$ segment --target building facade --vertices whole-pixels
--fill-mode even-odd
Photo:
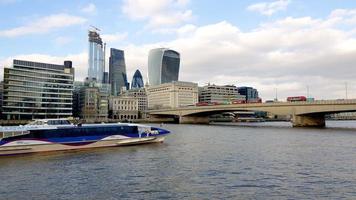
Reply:
[[[109,84],[110,83],[109,80],[109,72],[104,72],[103,81],[104,84]]]
[[[138,70],[136,70],[133,76],[131,83],[131,89],[143,88],[144,87],[144,83],[142,75],[140,71]]]
[[[147,89],[148,109],[174,108],[182,107],[191,105],[195,105],[198,101],[198,86],[196,83],[186,82],[180,82],[174,81],[174,82],[153,86],[149,86]]]
[[[88,35],[89,39],[89,47],[88,62],[89,66],[88,71],[88,78],[91,80],[95,80],[99,83],[102,83],[104,78],[104,64],[105,60],[104,55],[104,46],[101,38],[98,32],[96,31],[89,31]]]
[[[208,84],[208,85],[199,88],[199,102],[210,103],[231,103],[232,101],[241,100],[245,100],[245,96],[239,94],[238,89],[236,86],[232,85],[228,85],[222,86],[212,85]]]
[[[179,76],[180,58],[180,54],[177,52],[173,50],[165,48],[157,48],[159,49],[154,49],[150,50],[148,60],[148,69],[149,85],[153,86],[171,82],[176,81],[178,81]]]
[[[0,85],[0,119],[2,119],[2,113],[3,99],[3,83],[1,80]]]
[[[245,96],[245,100],[248,101],[257,101],[259,99],[259,95],[257,89],[256,89],[252,87],[247,87],[243,86],[245,87],[238,87],[238,91],[241,95]]]
[[[77,96],[78,102],[77,101],[78,108],[76,109],[79,113],[74,115],[79,117],[88,121],[96,121],[94,122],[103,121],[107,121],[109,112],[108,108],[109,106],[110,85],[106,84],[98,83],[95,81],[86,80],[82,86],[80,86]]]
[[[118,96],[121,92],[123,87],[124,88],[129,89],[129,85],[127,81],[126,68],[124,55],[124,51],[117,49],[112,48],[110,49],[109,68],[109,81],[111,85],[111,95],[116,96]]]
[[[13,68],[4,68],[4,83],[3,106],[3,118],[8,120],[12,119],[17,120],[26,120],[38,118],[53,118],[68,117],[72,116],[72,103],[73,93],[74,71],[71,61],[66,61],[64,65],[50,64],[19,60],[13,60]]]
[[[73,117],[78,118],[82,116],[80,116],[81,112],[81,104],[80,106],[81,100],[81,91],[84,86],[84,82],[79,81],[75,81],[74,83],[73,98]]]
[[[139,118],[144,118],[145,116],[145,111],[147,111],[148,107],[147,93],[145,88],[138,88],[136,89],[132,89],[125,91],[122,95],[128,96],[133,98],[137,98],[138,100],[138,106]]]
[[[138,102],[139,102],[138,98],[130,97],[131,96],[120,95],[120,96],[113,97],[115,96],[110,97],[110,109],[112,113],[112,117],[113,119],[117,119],[121,121],[130,121],[138,119],[139,117]]]

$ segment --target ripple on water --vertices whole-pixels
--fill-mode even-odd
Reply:
[[[334,128],[316,129],[294,129],[285,124],[273,124],[266,125],[230,126],[163,125],[172,132],[163,144],[101,149],[73,152],[29,155],[10,158],[0,158],[0,199],[343,199],[354,199],[356,195],[356,161],[356,129],[343,129],[337,128],[337,122],[331,122]],[[347,126],[353,126],[351,122]]]

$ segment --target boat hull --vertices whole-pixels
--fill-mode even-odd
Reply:
[[[31,141],[28,140],[24,141],[16,141],[0,147],[0,156],[34,153],[56,151],[76,150],[85,149],[95,148],[110,147],[117,147],[122,146],[143,144],[163,142],[165,137],[163,136],[150,136],[150,137],[115,139],[107,139],[96,141],[85,141],[78,143],[65,143],[67,144],[59,143],[54,143],[50,142],[33,140]]]

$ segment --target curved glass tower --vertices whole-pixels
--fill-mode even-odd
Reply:
[[[88,71],[88,77],[91,81],[95,79],[98,83],[102,83],[104,74],[104,56],[103,43],[101,38],[99,34],[95,31],[89,31],[88,35],[89,37],[89,51],[88,62],[89,66]]]
[[[144,86],[144,84],[142,76],[139,70],[135,70],[137,71],[135,72],[131,83],[131,89],[139,88],[143,88]]]
[[[120,94],[123,87],[127,90],[129,89],[129,85],[127,81],[126,68],[124,55],[124,51],[118,49],[112,48],[110,49],[109,68],[109,81],[111,85],[111,93],[113,96],[117,96]]]
[[[178,81],[179,72],[180,58],[180,54],[177,52],[173,50],[165,48],[157,48],[159,49],[154,49],[150,50],[148,60],[148,70],[149,84],[153,86],[153,85],[157,85],[174,81]]]

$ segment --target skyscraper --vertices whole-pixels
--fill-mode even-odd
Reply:
[[[169,83],[173,81],[178,81],[179,71],[180,58],[180,54],[176,51],[165,48],[156,48],[158,49],[154,49],[150,50],[148,60],[148,68],[149,84],[152,86],[161,84],[165,83]]]
[[[89,38],[89,52],[88,61],[89,65],[88,72],[88,77],[91,81],[95,79],[98,83],[102,83],[104,74],[104,52],[103,43],[99,33],[94,30],[90,30],[88,34]]]
[[[144,84],[142,76],[139,70],[135,70],[137,71],[135,72],[131,83],[131,89],[141,88],[144,87]]]
[[[129,85],[127,81],[126,68],[124,56],[124,51],[117,49],[112,48],[110,49],[109,68],[109,81],[111,85],[111,94],[115,96],[119,95],[123,87],[126,89],[129,89]]]

